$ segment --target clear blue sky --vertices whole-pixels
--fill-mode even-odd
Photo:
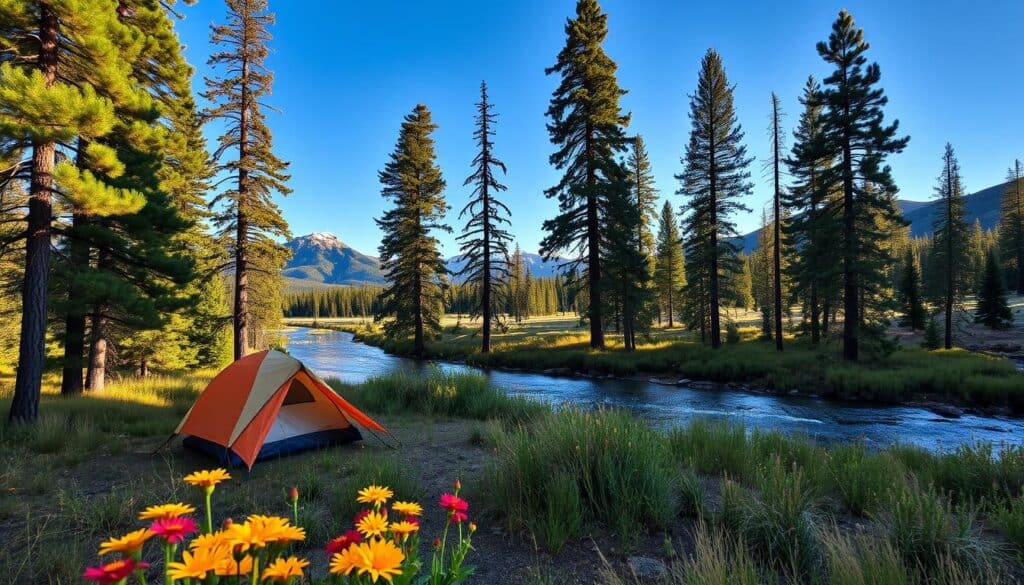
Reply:
[[[455,1],[322,1],[269,0],[277,19],[269,64],[277,76],[270,102],[281,111],[269,116],[278,154],[291,162],[293,195],[278,199],[295,235],[330,230],[362,252],[376,254],[380,235],[372,219],[385,209],[376,176],[394,145],[402,117],[418,103],[426,103],[434,113],[439,161],[447,180],[450,224],[460,227],[456,217],[470,191],[462,185],[473,156],[472,121],[480,80],[486,79],[499,116],[495,149],[508,165],[506,200],[512,211],[513,230],[525,250],[535,251],[542,236],[541,222],[555,213],[556,204],[542,195],[558,179],[547,161],[551,150],[543,116],[557,79],[543,75],[564,42],[563,23],[574,12],[575,0]],[[797,98],[808,73],[822,78],[829,70],[816,54],[815,43],[826,38],[839,8],[850,9],[872,47],[867,56],[881,64],[882,84],[890,99],[887,118],[899,118],[902,130],[912,136],[908,150],[890,160],[903,199],[931,199],[945,141],[951,141],[957,150],[969,192],[1001,182],[1013,157],[1024,155],[1024,53],[1024,3],[1019,0],[854,0],[840,3],[823,0],[685,2],[677,0],[603,0],[610,31],[604,48],[619,65],[619,84],[630,92],[621,103],[634,117],[629,131],[645,135],[660,192],[678,205],[676,173],[688,134],[687,95],[693,91],[700,59],[709,46],[722,53],[727,73],[736,88],[736,104],[749,152],[759,158],[752,167],[756,187],[747,204],[756,211],[737,220],[741,233],[754,229],[771,190],[761,163],[768,154],[767,129],[770,91],[781,95],[790,130],[800,113]],[[207,69],[209,24],[224,21],[224,5],[218,0],[200,0],[178,25],[189,61],[197,67],[197,90]],[[446,256],[456,253],[453,236],[443,236]]]

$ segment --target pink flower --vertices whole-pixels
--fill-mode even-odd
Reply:
[[[173,544],[184,541],[186,537],[197,532],[197,526],[195,522],[191,517],[186,516],[184,517],[174,517],[155,520],[150,527],[151,531],[168,543]]]
[[[466,512],[468,509],[468,503],[464,500],[457,496],[449,493],[445,493],[440,497],[439,506],[453,513],[458,512]]]
[[[467,520],[468,516],[462,512],[452,512],[449,516],[449,521],[452,523],[460,523]]]
[[[347,549],[352,544],[357,543],[362,541],[362,534],[355,530],[350,530],[345,533],[335,538],[329,542],[326,548],[326,551],[329,556]]]
[[[83,578],[88,581],[92,581],[104,585],[109,585],[118,582],[127,577],[136,570],[143,570],[150,566],[146,563],[138,562],[131,558],[126,558],[100,566],[87,568],[83,574]]]

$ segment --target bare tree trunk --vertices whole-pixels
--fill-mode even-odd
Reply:
[[[600,227],[596,194],[593,193],[593,186],[597,184],[594,166],[593,128],[588,121],[586,131],[586,144],[588,167],[587,183],[589,188],[587,194],[588,283],[589,287],[589,307],[590,347],[602,350],[605,346],[601,300],[601,283],[602,275],[600,259]]]
[[[22,296],[22,315],[19,345],[19,355],[14,392],[9,417],[10,421],[33,421],[37,418],[45,353],[47,298],[50,264],[53,169],[55,161],[55,143],[51,141],[34,141],[32,147],[32,160]],[[40,3],[40,26],[38,66],[48,88],[56,82],[58,34],[58,19],[46,3]]]
[[[773,112],[773,149],[774,195],[773,206],[774,218],[773,241],[774,300],[775,342],[777,351],[783,351],[782,307],[781,266],[781,207],[780,162],[780,152],[779,103],[777,97],[773,92],[772,96]]]

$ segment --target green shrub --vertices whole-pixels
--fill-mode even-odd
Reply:
[[[1015,546],[1017,557],[1024,561],[1024,496],[1020,496],[1004,503],[995,509],[991,517],[1007,540]]]
[[[672,454],[686,465],[706,474],[727,474],[741,479],[748,476],[748,446],[746,429],[739,425],[714,422],[703,420],[697,420],[686,426],[674,429],[668,434],[668,441]]]
[[[852,513],[859,516],[869,516],[879,513],[891,500],[891,495],[906,488],[905,473],[901,463],[888,453],[869,453],[863,443],[837,447],[831,454],[830,465],[834,478],[834,485],[845,507]]]
[[[759,470],[756,484],[759,490],[759,499],[751,499],[745,516],[743,532],[748,543],[759,551],[769,563],[795,577],[809,575],[815,566],[817,553],[816,523],[818,496],[804,478],[803,471],[797,466],[787,468],[777,456],[773,461]]]
[[[624,412],[609,410],[590,412],[568,409],[543,417],[528,428],[520,427],[509,432],[497,447],[495,458],[490,462],[481,479],[488,509],[505,517],[511,529],[528,531],[549,549],[557,550],[567,538],[577,535],[585,522],[599,521],[614,531],[621,540],[628,543],[647,527],[663,527],[679,510],[678,477],[661,436],[647,425]],[[579,517],[580,524],[570,517]]]
[[[927,571],[939,566],[944,558],[948,557],[957,562],[979,562],[987,557],[984,547],[980,546],[977,537],[973,532],[974,513],[965,506],[955,508],[933,488],[923,489],[907,489],[894,496],[888,513],[887,526],[890,542],[912,566],[918,566]]]
[[[819,537],[824,551],[824,572],[830,585],[911,585],[917,581],[908,571],[899,553],[887,540],[874,538],[866,534],[851,535],[848,531],[834,526],[822,532]]]

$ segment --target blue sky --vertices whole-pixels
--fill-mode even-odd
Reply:
[[[269,116],[279,156],[291,162],[293,195],[279,200],[294,235],[330,230],[362,252],[376,254],[380,235],[373,220],[385,207],[376,178],[394,145],[402,117],[418,103],[427,103],[434,115],[439,162],[448,182],[449,222],[458,229],[457,215],[471,189],[462,185],[473,155],[473,116],[480,80],[486,79],[499,117],[496,152],[508,165],[506,201],[512,211],[513,231],[525,250],[536,251],[542,235],[541,222],[555,214],[557,204],[542,194],[559,176],[547,163],[552,149],[545,127],[547,103],[558,80],[544,75],[564,41],[563,23],[574,12],[575,0],[327,1],[269,0],[277,19],[269,64],[277,76],[269,102],[281,111]],[[911,140],[906,152],[889,159],[903,199],[930,199],[945,142],[951,141],[958,152],[968,192],[1001,182],[1013,158],[1024,155],[1024,52],[1020,45],[1024,6],[1019,0],[951,0],[761,1],[603,0],[610,31],[604,48],[619,65],[619,84],[628,91],[621,104],[634,115],[629,131],[645,136],[660,192],[678,206],[676,174],[688,135],[687,95],[694,90],[700,58],[710,46],[721,52],[729,79],[736,84],[736,107],[754,163],[755,190],[746,203],[755,211],[736,219],[741,233],[754,229],[771,193],[767,174],[761,168],[770,148],[767,133],[770,92],[779,93],[786,113],[787,138],[800,113],[797,99],[808,73],[823,78],[829,70],[816,54],[815,43],[826,38],[839,8],[850,9],[872,47],[867,56],[881,65],[883,86],[890,98],[887,119],[897,118]],[[209,24],[224,21],[224,6],[219,0],[200,0],[177,26],[189,60],[197,69],[196,87],[201,90],[209,47]],[[442,237],[445,255],[455,254],[454,235]],[[211,141],[219,128],[207,128]]]

